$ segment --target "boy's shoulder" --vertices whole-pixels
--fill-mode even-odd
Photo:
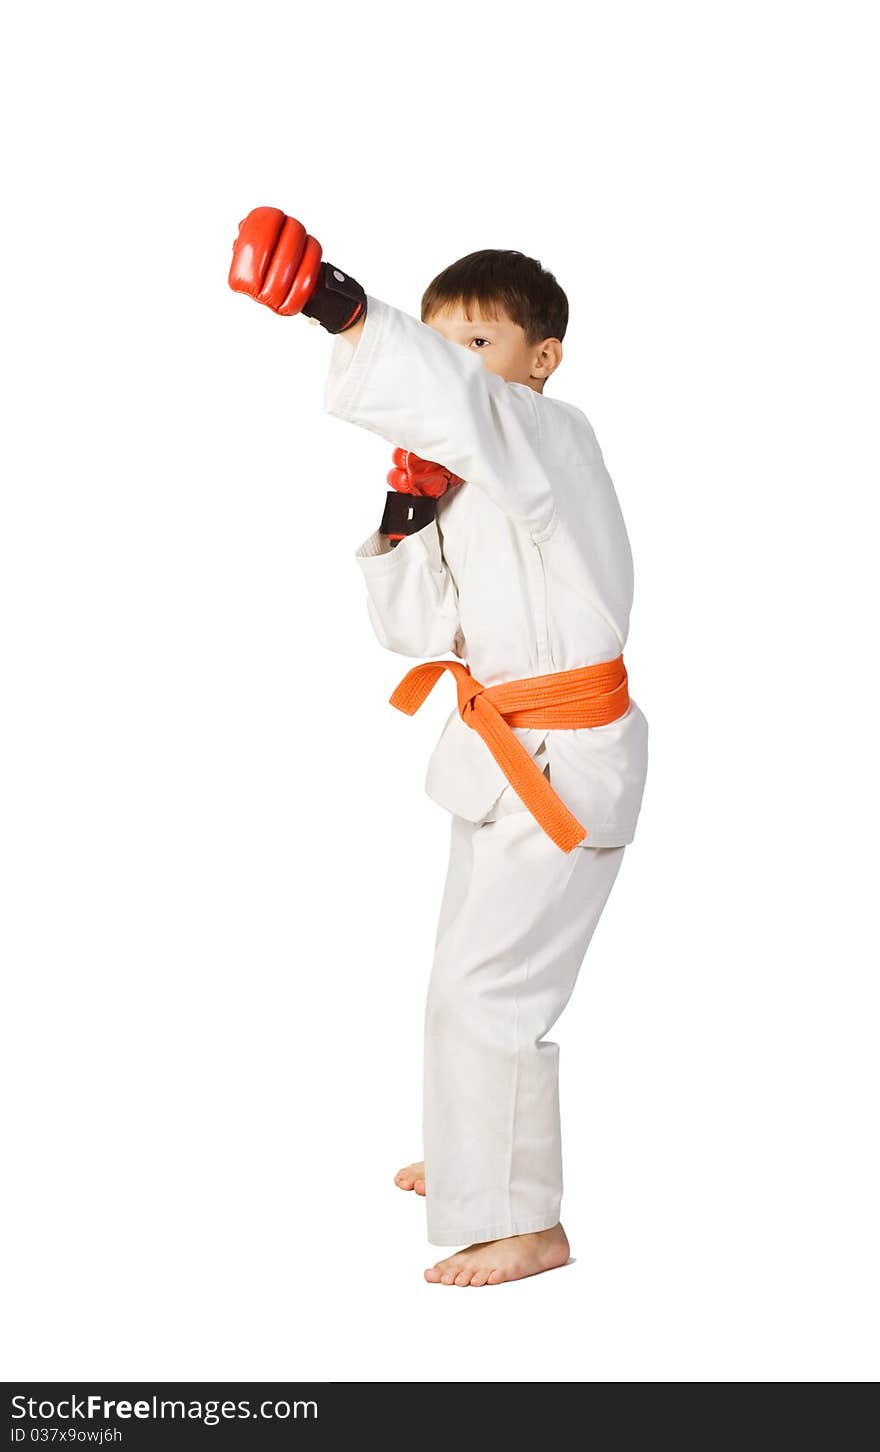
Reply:
[[[592,425],[583,410],[571,403],[550,395],[534,393],[536,404],[542,422],[546,421],[552,426],[567,426],[570,431],[583,434],[592,446],[597,442]]]
[[[543,408],[555,410],[570,417],[575,421],[589,426],[588,420],[583,410],[569,402],[554,396],[543,393],[536,393],[536,399]]]

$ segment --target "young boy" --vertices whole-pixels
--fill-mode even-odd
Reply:
[[[258,208],[240,225],[229,284],[284,314],[303,311],[335,334],[326,386],[325,408],[398,446],[382,523],[357,550],[373,625],[382,645],[409,657],[448,657],[410,670],[391,701],[411,714],[445,671],[453,673],[459,695],[429,764],[426,792],[452,813],[450,857],[427,1000],[424,1072],[424,1158],[396,1175],[397,1186],[426,1196],[429,1242],[467,1246],[424,1272],[431,1283],[479,1286],[525,1277],[566,1263],[570,1247],[559,1218],[562,1188],[557,1046],[545,1038],[571,995],[581,962],[635,831],[647,773],[647,721],[629,694],[623,658],[633,594],[632,557],[622,514],[592,428],[579,409],[543,394],[561,359],[569,305],[554,276],[520,252],[487,250],[463,258],[435,277],[422,298],[421,322],[367,294],[354,279],[322,261],[319,245],[278,209]]]

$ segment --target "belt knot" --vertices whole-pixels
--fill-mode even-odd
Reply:
[[[474,712],[476,699],[485,694],[485,687],[471,675],[469,668],[463,667],[461,671],[456,673],[456,684],[459,714],[465,719]]]
[[[617,659],[567,671],[503,682],[488,688],[472,676],[469,667],[460,661],[440,660],[421,663],[407,673],[390,697],[391,704],[410,716],[417,711],[445,670],[455,676],[459,714],[466,725],[477,731],[523,803],[554,842],[566,853],[588,836],[587,830],[562,802],[515,732],[514,728],[581,729],[612,722],[629,709],[627,675],[621,654]]]

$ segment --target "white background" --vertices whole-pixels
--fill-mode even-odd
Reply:
[[[853,1380],[877,1375],[876,937],[877,861],[877,383],[876,50],[870,4],[339,4],[311,18],[295,4],[185,4],[30,4],[9,12],[2,55],[3,191],[2,835],[3,839],[5,1377],[425,1380]],[[386,697],[408,665],[374,640],[353,551],[379,520],[389,459],[383,442],[322,413],[328,336],[235,296],[225,282],[239,220],[266,203],[298,215],[371,293],[415,313],[430,277],[478,246],[519,247],[551,266],[571,298],[572,322],[552,392],[581,406],[594,424],[623,507],[635,558],[636,596],[626,655],[632,692],[651,723],[651,765],[641,820],[557,1038],[562,1046],[567,1224],[576,1262],[561,1271],[477,1294],[426,1285],[423,1206],[393,1189],[393,1171],[419,1153],[421,1008],[446,860],[449,818],[421,793],[426,758],[453,699],[441,686],[415,721],[393,712]]]

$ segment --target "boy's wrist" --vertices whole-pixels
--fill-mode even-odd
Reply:
[[[332,335],[342,335],[362,319],[366,311],[366,294],[361,284],[354,278],[328,263],[322,261],[318,283],[301,310],[304,316],[319,323]]]
[[[334,336],[344,339],[353,346],[356,346],[360,338],[364,328],[367,312],[367,307],[365,303],[363,310],[360,315],[353,324]]]
[[[379,532],[389,537],[395,544],[404,538],[421,530],[434,520],[436,513],[436,499],[428,496],[415,495],[389,490],[386,496],[385,508],[379,527]]]

